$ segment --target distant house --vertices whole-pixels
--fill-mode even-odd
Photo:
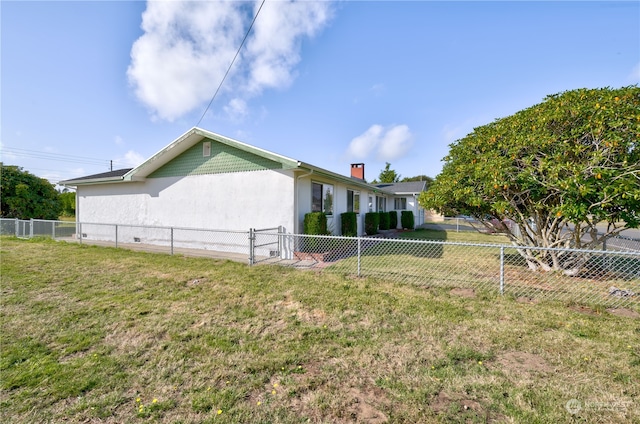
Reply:
[[[422,192],[426,190],[426,181],[414,181],[410,182],[384,183],[376,183],[376,187],[393,193],[393,205],[389,205],[391,210],[397,211],[398,215],[398,221],[400,224],[400,212],[404,210],[409,210],[413,212],[416,226],[422,225],[425,221],[425,216],[429,215],[418,203],[418,197]]]
[[[371,185],[364,180],[364,164],[351,164],[351,175],[345,176],[198,128],[192,128],[135,168],[118,170],[64,181],[63,185],[76,187],[76,220],[82,223],[108,223],[137,226],[180,227],[227,230],[246,230],[250,228],[271,228],[281,226],[287,233],[302,233],[305,213],[321,210],[327,214],[329,228],[333,234],[340,235],[340,214],[349,211],[358,213],[358,234],[364,234],[364,213],[372,211],[413,210],[417,225],[423,222],[424,216],[415,198],[424,188],[424,182]]]

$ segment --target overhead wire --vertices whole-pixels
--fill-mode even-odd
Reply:
[[[0,152],[4,155],[8,154],[13,156],[49,160],[53,160],[61,162],[75,163],[89,165],[97,165],[104,166],[108,168],[115,163],[124,163],[117,160],[108,160],[78,156],[65,154],[61,154],[24,149],[7,146],[0,146]],[[206,115],[231,70],[245,43],[255,23],[266,0],[262,0],[259,7],[254,16],[244,36],[242,41],[235,54],[224,75],[202,115],[195,126],[199,125]]]
[[[248,37],[264,4],[266,0],[262,0],[262,1],[241,43],[235,54],[235,55],[218,86],[199,120],[198,121],[195,126],[197,127],[201,122],[204,118],[221,88],[229,73],[238,56]]]
[[[1,146],[0,151],[3,155],[10,155],[14,156],[39,159],[52,160],[74,163],[101,165],[108,164],[109,160],[71,155],[47,152],[24,149],[6,146]]]

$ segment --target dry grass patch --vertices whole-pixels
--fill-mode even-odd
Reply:
[[[640,390],[640,324],[638,319],[594,309],[595,314],[586,314],[563,303],[524,303],[478,291],[472,296],[459,296],[447,286],[426,288],[382,279],[344,277],[336,273],[299,271],[275,266],[250,267],[237,263],[49,242],[2,239],[0,326],[0,407],[2,422],[207,423],[313,423],[568,422],[638,422]],[[583,408],[573,416],[564,406],[571,399],[581,400]]]

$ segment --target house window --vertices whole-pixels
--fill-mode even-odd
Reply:
[[[373,206],[374,206],[373,199],[373,198],[374,197],[370,196],[368,198],[368,210],[369,212],[373,212],[374,211]]]
[[[406,210],[407,208],[407,199],[405,198],[395,198],[394,201],[394,209],[397,210]]]
[[[377,210],[378,212],[382,212],[386,211],[386,199],[387,198],[383,197],[376,196],[377,204]]]
[[[211,142],[203,142],[202,146],[203,148],[203,157],[210,157],[211,155]]]
[[[331,185],[312,182],[312,212],[323,212],[328,215],[333,215],[333,186]]]
[[[347,190],[347,212],[352,212],[359,213],[360,211],[360,192],[351,190]]]

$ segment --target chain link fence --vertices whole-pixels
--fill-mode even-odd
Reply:
[[[614,307],[622,306],[640,309],[640,252],[629,249],[586,250],[566,249],[550,249],[489,244],[418,240],[378,237],[309,236],[285,233],[282,228],[254,229],[247,231],[205,230],[201,229],[81,223],[55,221],[0,219],[1,234],[22,237],[50,236],[56,239],[119,247],[248,261],[249,265],[260,264],[272,264],[341,274],[390,280],[427,287],[452,288],[465,288],[493,294],[498,293],[528,300],[546,299]],[[541,263],[556,263],[561,270],[533,270]]]
[[[293,253],[285,259],[272,258],[271,262],[301,268],[320,268],[327,272],[378,278],[429,287],[452,288],[469,288],[483,292],[504,294],[530,301],[543,298],[562,301],[609,306],[631,306],[640,307],[640,252],[539,248],[486,244],[383,238],[352,238],[328,236],[311,236],[287,234],[283,236],[285,249]],[[544,263],[557,261],[562,270],[533,270],[532,258]]]
[[[238,231],[203,229],[176,227],[144,226],[96,223],[81,223],[61,221],[37,220],[23,220],[0,218],[0,235],[14,235],[21,238],[48,237],[58,240],[106,246],[166,253],[171,254],[177,253],[195,256],[202,256],[240,260],[246,261],[249,253],[248,231]]]

